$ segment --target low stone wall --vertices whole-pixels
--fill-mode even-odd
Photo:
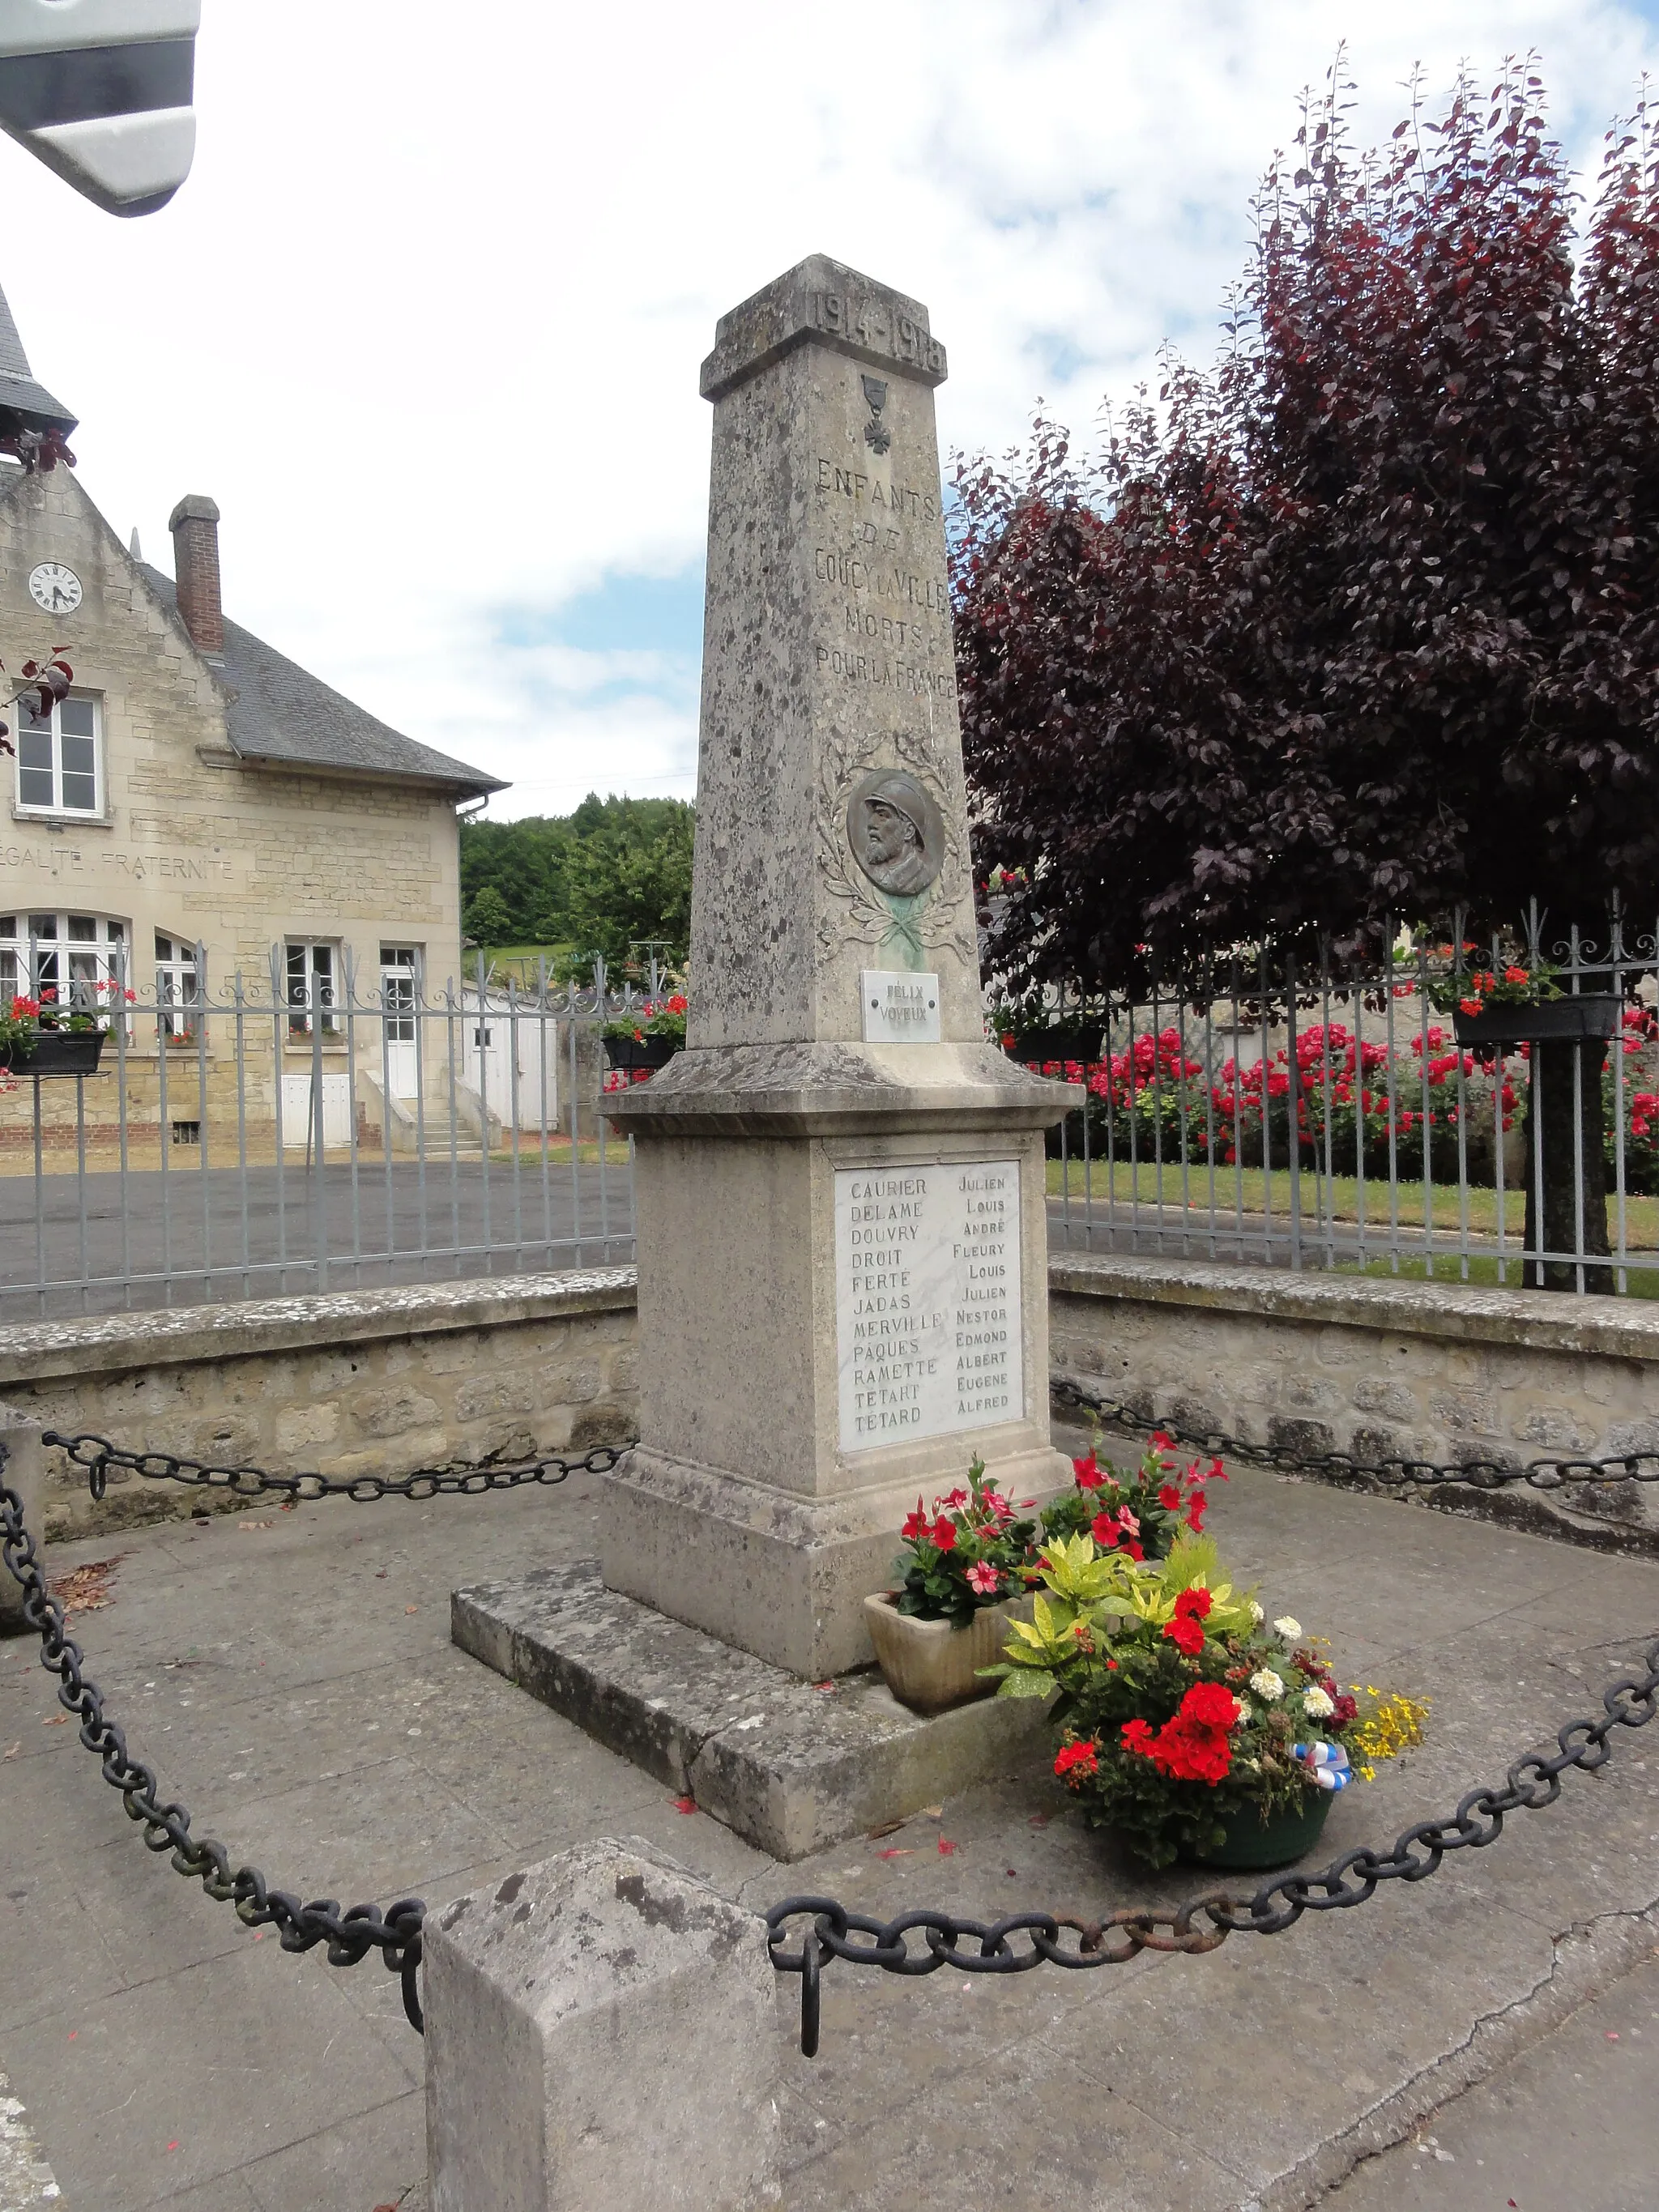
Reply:
[[[197,1308],[9,1328],[0,1340],[0,1398],[27,1417],[65,1431],[92,1431],[129,1446],[170,1451],[214,1464],[347,1475],[497,1463],[630,1437],[636,1425],[634,1270],[619,1267]],[[47,1530],[54,1536],[198,1510],[204,1494],[112,1474],[105,1504],[94,1510],[62,1453],[47,1454]]]
[[[1417,1281],[1404,1282],[1113,1255],[1057,1255],[1050,1263],[1050,1338],[1053,1370],[1115,1397],[1144,1417],[1312,1454],[1338,1449],[1364,1459],[1407,1456],[1458,1465],[1477,1458],[1516,1467],[1548,1456],[1659,1453],[1659,1303]],[[1519,1488],[1474,1499],[1462,1488],[1436,1501],[1524,1520],[1565,1504],[1574,1523],[1589,1515],[1636,1536],[1659,1530],[1655,1485],[1626,1485],[1594,1492],[1578,1486],[1555,1498]]]
[[[479,1465],[627,1438],[636,1425],[635,1270],[614,1268],[173,1310],[10,1328],[0,1340],[0,1398],[44,1424],[215,1462],[345,1474]],[[1111,1256],[1057,1254],[1049,1263],[1053,1370],[1115,1395],[1143,1416],[1303,1450],[1520,1463],[1550,1455],[1659,1451],[1659,1304]],[[1576,1534],[1620,1543],[1659,1544],[1659,1484],[1544,1499],[1530,1491],[1440,1499],[1534,1522],[1566,1504]],[[56,1535],[191,1511],[204,1494],[117,1478],[97,1510],[57,1453],[48,1455],[49,1528]]]

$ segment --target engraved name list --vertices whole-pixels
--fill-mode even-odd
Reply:
[[[841,1449],[855,1453],[902,1441],[1004,1425],[1024,1417],[1018,1162],[1008,1161],[842,1170],[836,1176],[835,1207]]]

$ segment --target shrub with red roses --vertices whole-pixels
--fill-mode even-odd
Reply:
[[[1017,1519],[1014,1506],[975,1456],[969,1473],[969,1486],[934,1499],[931,1512],[921,1498],[900,1530],[904,1547],[892,1570],[901,1589],[896,1608],[901,1613],[965,1626],[977,1610],[1022,1595],[1034,1575],[1032,1540],[1037,1530],[1035,1521]]]
[[[1098,1431],[1087,1455],[1073,1460],[1074,1488],[1042,1509],[1041,1518],[1045,1540],[1088,1533],[1103,1552],[1121,1547],[1131,1560],[1164,1558],[1182,1527],[1194,1534],[1202,1533],[1208,1481],[1228,1480],[1219,1459],[1192,1460],[1183,1469],[1178,1462],[1173,1440],[1159,1430],[1150,1436],[1138,1468],[1132,1474],[1102,1458]]]
[[[1289,1615],[1267,1623],[1260,1603],[1223,1577],[1213,1540],[1182,1531],[1165,1560],[1135,1562],[1117,1549],[1102,1553],[1087,1534],[1046,1546],[1031,1622],[1012,1622],[999,1694],[1056,1698],[1049,1716],[1062,1734],[1054,1770],[1077,1797],[1087,1825],[1115,1829],[1136,1855],[1158,1868],[1182,1854],[1200,1859],[1219,1846],[1230,1821],[1251,1810],[1262,1820],[1306,1804],[1309,1793],[1346,1784],[1351,1749],[1364,1765],[1417,1739],[1406,1729],[1393,1743],[1374,1725],[1379,1697],[1340,1691],[1316,1644]],[[1410,1706],[1418,1735],[1422,1708]]]

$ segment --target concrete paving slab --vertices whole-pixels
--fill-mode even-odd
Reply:
[[[1327,2201],[1333,2212],[1465,2212],[1471,2206],[1516,2207],[1518,2212],[1644,2212],[1659,2196],[1655,2168],[1659,2162],[1651,2075],[1659,2041],[1659,1964],[1650,1960],[1595,2000],[1575,2011],[1551,2036],[1445,2107],[1392,2148],[1363,2161]]]
[[[1070,2053],[1045,2038],[1027,2038],[1000,2052],[992,2081],[966,2065],[953,2081],[868,2114],[854,2140],[793,2164],[786,2172],[782,2212],[960,2212],[964,2206],[1040,2207],[1071,2203],[1121,2212],[1231,2212],[1239,2203],[1238,2178],[1195,2146],[1191,2127],[1171,2130],[1085,2077]]]
[[[100,2000],[60,2018],[51,2034],[17,2031],[0,2037],[0,2063],[29,2108],[72,2112],[70,2125],[53,2130],[53,2162],[71,2206],[142,2206],[240,2169],[258,2156],[404,2094],[412,2086],[410,2071],[333,1988],[318,1960],[288,1956],[272,1939],[173,1976],[164,1997],[153,1984]],[[155,2032],[161,2006],[167,2033]]]
[[[35,2139],[21,2102],[12,2095],[7,2078],[0,2073],[0,2212],[43,2212],[62,2206],[62,2192]]]
[[[1464,1854],[1432,1881],[1269,1939],[1237,1938],[1209,1959],[971,1982],[949,1971],[913,1982],[833,1967],[825,1980],[823,2057],[809,2066],[793,2049],[798,1986],[778,1990],[794,2207],[909,2207],[954,2181],[953,2204],[1053,2203],[1062,2169],[1079,2204],[1300,2208],[1625,1970],[1659,1932],[1636,1916],[1656,1900],[1659,1742],[1629,1737],[1604,1782],[1573,1778],[1555,1809],[1516,1818],[1493,1850]],[[933,1903],[981,1916],[1038,1901],[1084,1915],[1183,1894],[1185,1876],[1150,1882],[1079,1823],[1041,1752],[884,1837],[855,1836],[786,1869],[702,1814],[678,1814],[670,1791],[447,1643],[447,1592],[580,1556],[592,1515],[562,1521],[556,1492],[435,1502],[429,1520],[398,1504],[306,1506],[273,1531],[133,1531],[109,1607],[78,1624],[94,1679],[129,1680],[165,1787],[285,1887],[356,1901],[412,1891],[435,1905],[589,1832],[625,1826],[757,1910],[792,1889],[823,1889],[878,1916]],[[23,1929],[49,1956],[27,2022],[0,2033],[0,2054],[76,2212],[136,2212],[149,2203],[260,2212],[326,2185],[331,2212],[371,2212],[422,2159],[419,2043],[403,2022],[396,1982],[372,1960],[349,1973],[285,1956],[149,1855],[69,1727],[0,1767],[0,1887],[44,1898]],[[1382,1680],[1411,1665],[1436,1701],[1429,1742],[1335,1804],[1322,1853],[1395,1835],[1596,1700],[1600,1666],[1659,1617],[1659,1570],[1260,1474],[1220,1490],[1212,1522],[1229,1556],[1266,1563],[1274,1598],[1312,1626],[1364,1620]],[[1247,2165],[1202,2096],[1171,2106],[1161,2084],[1248,2071],[1282,2018],[1306,2064],[1273,2069],[1274,2123]],[[92,2156],[118,2119],[88,2117],[133,2094],[123,2122],[149,2147],[183,2085],[198,2101],[184,2118],[223,2136],[210,2173],[164,2151],[175,2124],[129,2172]],[[17,1646],[0,1647],[0,1755],[52,1711],[50,1682]],[[295,2104],[266,2142],[262,2114],[229,2075],[209,2094],[205,2066],[241,2049],[252,2018],[268,2069]],[[315,1637],[305,1666],[269,1686],[256,1662],[153,1671],[193,1630],[232,1655]],[[140,2053],[109,2095],[71,2063],[88,2021]],[[124,1986],[106,1996],[64,1932],[64,1885],[77,1891]],[[380,1516],[403,1532],[351,1580],[353,1606],[325,1606],[324,1588]],[[454,1802],[489,1839],[446,1871],[456,1831],[422,1823],[430,1807]],[[393,1771],[377,1739],[392,1724],[410,1786],[360,1802],[361,1777]],[[1463,1596],[1474,1575],[1504,1602],[1474,1632]],[[112,1549],[108,1538],[62,1549],[58,1571]],[[1119,2077],[1127,2018],[1142,2073]],[[1034,2042],[1052,2052],[1052,2073],[1020,2071]],[[372,1753],[352,1715],[383,1713]],[[1481,1968],[1480,1914],[1495,1929]]]
[[[424,2091],[414,2090],[376,2110],[355,2115],[349,2123],[330,2127],[254,2162],[240,2174],[256,2212],[371,2212],[382,2204],[404,2208],[426,2174]]]

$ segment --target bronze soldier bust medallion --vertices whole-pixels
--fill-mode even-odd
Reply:
[[[915,777],[902,770],[882,769],[866,775],[854,788],[847,807],[847,833],[851,852],[863,874],[888,898],[913,898],[927,890],[938,877],[945,857],[945,828],[939,805]]]

